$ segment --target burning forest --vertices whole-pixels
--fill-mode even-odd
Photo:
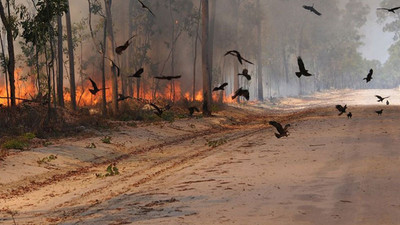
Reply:
[[[398,163],[400,96],[400,32],[399,2],[394,0],[81,0],[0,0],[0,198],[0,224],[284,224],[397,224],[399,220]]]

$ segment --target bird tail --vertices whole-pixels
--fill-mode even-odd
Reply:
[[[296,75],[299,79],[301,77],[302,73],[300,72],[296,72]]]
[[[278,139],[282,137],[283,136],[277,133],[275,133],[275,135]]]

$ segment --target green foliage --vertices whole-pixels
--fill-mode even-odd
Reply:
[[[25,140],[21,138],[15,138],[17,139],[13,139],[6,141],[7,142],[3,143],[2,148],[9,149],[16,149],[23,150],[29,147],[29,143]]]
[[[93,142],[85,146],[85,148],[89,148],[90,149],[96,148],[96,146]]]
[[[37,137],[36,136],[34,133],[27,132],[29,133],[25,133],[23,136],[24,139],[31,140]]]
[[[38,159],[37,162],[40,166],[41,164],[50,162],[58,158],[56,157],[58,156],[54,155],[51,154],[50,156],[42,158],[43,159]]]
[[[215,148],[228,142],[227,141],[225,138],[223,138],[221,139],[209,141],[207,143],[208,146],[214,148]]]
[[[113,139],[109,136],[105,136],[105,137],[101,139],[102,142],[106,144],[111,144],[111,139]]]
[[[119,170],[116,166],[116,163],[112,164],[111,164],[106,168],[106,172],[105,174],[99,173],[101,174],[96,173],[96,177],[99,178],[101,178],[109,176],[119,175]]]

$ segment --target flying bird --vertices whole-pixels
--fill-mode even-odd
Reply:
[[[181,75],[177,75],[179,76],[159,76],[153,77],[157,79],[169,80],[169,81],[173,79],[177,79],[181,78]]]
[[[92,85],[93,89],[89,89],[90,93],[93,93],[91,94],[95,95],[100,91],[105,89],[109,89],[108,88],[104,88],[100,89],[98,88],[96,83],[90,78],[89,79]]]
[[[151,8],[149,8],[140,0],[137,1],[141,4],[142,8],[146,9],[154,16],[155,16],[154,13],[149,9]]]
[[[123,101],[127,99],[132,98],[131,96],[125,96],[122,94],[118,94],[118,98],[117,101]]]
[[[130,44],[130,40],[137,35],[134,35],[128,39],[124,44],[125,45],[118,46],[115,50],[118,55],[121,55],[123,52],[124,51],[128,48]]]
[[[251,77],[248,73],[248,69],[243,69],[242,73],[237,74],[240,75],[244,76],[247,80],[251,80]]]
[[[351,119],[352,117],[352,113],[350,111],[347,115],[348,119]]]
[[[339,116],[346,112],[347,106],[346,104],[344,107],[340,105],[336,105],[336,109],[341,113],[338,114]]]
[[[229,83],[224,83],[218,87],[216,87],[213,89],[213,93],[214,91],[225,90],[224,88],[228,85],[228,84]]]
[[[281,127],[283,126],[279,123],[275,121],[269,121],[269,124],[275,127],[279,133],[275,133],[275,135],[278,139],[284,136],[288,137],[288,129],[290,126],[290,124],[286,124],[285,127]]]
[[[141,78],[141,76],[144,71],[144,70],[145,69],[141,68],[132,75],[128,76],[129,77]]]
[[[383,111],[383,109],[382,109],[378,111],[374,111],[378,114],[378,116],[382,115]]]
[[[249,91],[241,88],[239,88],[234,94],[232,97],[232,99],[234,99],[238,96],[244,96],[242,97],[246,98],[246,100],[249,100]]]
[[[374,69],[370,69],[370,70],[366,78],[363,78],[363,80],[366,80],[366,84],[367,83],[372,80],[373,70]]]
[[[200,111],[197,107],[193,106],[188,108],[189,112],[189,115],[192,116],[196,110],[196,112],[200,112]]]
[[[236,50],[231,50],[227,52],[223,55],[225,56],[229,55],[236,56],[240,64],[243,64],[243,60],[244,61],[248,63],[253,65],[253,63],[243,58],[240,53]]]
[[[303,5],[303,8],[312,12],[319,16],[323,15],[322,14],[314,8],[314,4],[311,6]]]
[[[154,112],[157,116],[161,117],[162,113],[165,111],[170,109],[171,107],[169,104],[167,105],[163,108],[158,107],[158,106],[153,103],[150,103],[151,106],[155,109],[157,110]]]
[[[400,9],[400,7],[395,7],[393,8],[377,8],[377,10],[387,10],[389,12],[395,13],[396,10]]]
[[[386,97],[382,97],[378,95],[376,95],[374,96],[378,98],[377,102],[383,102],[383,100],[388,98],[391,96]]]
[[[388,100],[386,101],[386,105],[389,105],[390,104]]]
[[[119,78],[120,74],[120,69],[113,60],[112,60],[107,57],[103,57],[109,60],[112,64],[111,68],[114,69],[118,70],[117,71],[117,75]]]
[[[296,72],[296,76],[299,78],[302,76],[300,75],[307,76],[311,76],[313,75],[309,73],[307,69],[306,71],[302,58],[300,56],[297,58],[298,64],[298,66],[300,71],[298,72]]]

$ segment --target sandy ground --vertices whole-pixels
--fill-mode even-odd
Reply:
[[[274,111],[262,109],[263,105],[252,103],[235,110],[230,116],[222,115],[206,119],[188,119],[135,128],[123,127],[116,131],[90,138],[61,140],[58,144],[13,154],[0,163],[0,224],[29,224],[364,224],[400,224],[400,175],[399,171],[400,159],[400,92],[396,90],[371,90],[355,91],[347,90],[320,94],[300,99],[283,99]],[[273,135],[274,130],[265,122],[271,119],[291,123],[290,137],[277,139]],[[97,179],[96,173],[103,173],[110,162],[116,162],[121,174]],[[332,104],[348,104],[354,119],[348,119],[344,116],[339,117]],[[391,106],[376,103],[375,94],[390,95]],[[58,155],[56,160],[38,165],[37,160],[51,154]],[[112,136],[112,144],[102,144],[100,138],[106,135]],[[384,108],[383,116],[378,116],[374,111]],[[84,148],[91,143],[95,143],[96,148]]]

